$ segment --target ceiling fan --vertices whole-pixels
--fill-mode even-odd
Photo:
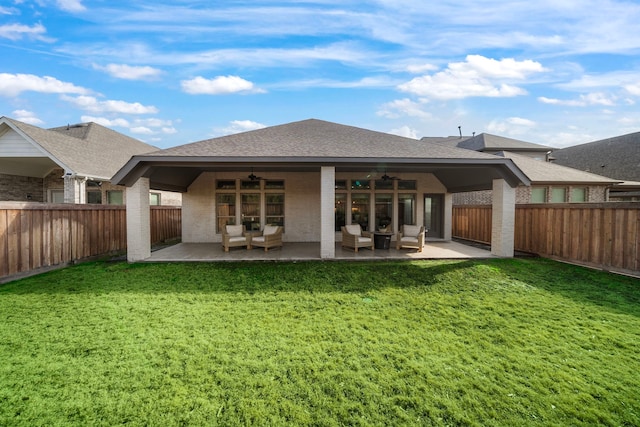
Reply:
[[[251,172],[248,176],[249,180],[254,181],[262,179],[261,177],[255,175],[253,171],[253,168],[251,168]]]
[[[394,180],[400,180],[400,178],[393,176],[389,176],[385,170],[385,172],[383,176],[382,174],[381,178],[383,181]]]

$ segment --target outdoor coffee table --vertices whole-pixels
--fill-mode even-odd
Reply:
[[[391,238],[393,234],[394,233],[384,232],[379,232],[377,231],[373,233],[374,235],[374,245],[375,249],[384,249],[388,250],[390,247]]]

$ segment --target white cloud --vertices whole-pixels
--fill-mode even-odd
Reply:
[[[30,91],[42,93],[69,94],[87,94],[91,92],[87,89],[83,88],[67,82],[63,82],[55,78],[47,76],[42,77],[29,74],[16,74],[0,73],[0,95],[9,96],[18,96],[21,92]]]
[[[61,9],[65,11],[72,12],[81,12],[87,9],[86,8],[82,3],[82,0],[57,0],[57,3],[60,8]]]
[[[578,107],[584,107],[597,105],[602,106],[612,106],[616,105],[615,100],[616,100],[614,96],[598,92],[597,93],[583,94],[578,99],[570,100],[562,100],[554,98],[540,97],[537,99],[544,104]]]
[[[148,135],[153,135],[157,133],[153,131],[153,130],[147,127],[143,126],[137,126],[139,127],[134,127],[130,128],[130,131],[135,134]]]
[[[235,120],[230,122],[228,126],[220,129],[216,129],[216,134],[221,135],[227,135],[239,133],[254,130],[261,129],[267,127],[264,124],[257,122],[249,120]]]
[[[411,128],[410,127],[405,125],[399,128],[393,129],[388,132],[392,134],[409,138],[418,139],[416,130]]]
[[[20,121],[34,125],[41,125],[45,123],[43,121],[36,117],[36,114],[30,111],[24,110],[16,110],[12,112],[12,117]]]
[[[424,119],[428,119],[432,117],[431,113],[427,112],[422,109],[423,104],[411,100],[407,98],[392,101],[383,105],[377,112],[377,115],[388,118],[398,118],[404,116],[416,117]]]
[[[434,65],[430,64],[413,64],[415,65],[411,65],[407,66],[406,70],[411,73],[418,74],[423,73],[429,71],[433,71],[437,70],[438,67]]]
[[[101,101],[94,97],[90,96],[79,96],[77,97],[63,96],[62,99],[71,103],[84,110],[96,113],[108,113],[131,114],[154,114],[158,112],[158,109],[154,106],[145,106],[139,103],[133,103],[117,100],[111,100]]]
[[[630,84],[623,87],[631,94],[635,96],[640,96],[640,83],[635,83],[637,84]]]
[[[94,122],[103,126],[108,127],[116,127],[129,128],[130,124],[128,120],[122,118],[110,119],[102,117],[98,117],[82,115],[80,120],[83,122]]]
[[[430,75],[417,77],[408,82],[397,86],[401,91],[436,99],[461,99],[469,97],[512,97],[526,94],[526,90],[508,83],[513,80],[521,81],[526,79],[529,75],[546,71],[540,63],[530,60],[518,61],[510,58],[499,60],[492,59],[477,55],[468,55],[465,62],[450,63],[446,70]]]
[[[190,94],[204,94],[215,95],[236,93],[243,92],[255,92],[260,90],[255,89],[253,83],[237,76],[219,76],[211,79],[207,79],[199,76],[193,79],[181,81],[181,84],[183,91]]]
[[[96,64],[92,65],[96,69],[104,71],[110,75],[117,78],[129,80],[139,80],[152,79],[158,77],[162,72],[161,70],[148,66],[132,66],[124,64],[109,64],[103,67]]]
[[[162,133],[165,134],[176,134],[178,130],[173,127],[162,127],[161,130]]]
[[[123,118],[110,119],[103,117],[97,117],[84,115],[80,118],[84,122],[94,122],[107,127],[120,127],[129,129],[132,133],[145,135],[170,134],[174,134],[178,132],[173,126],[171,120],[164,120],[156,118],[136,119],[132,123]]]
[[[488,133],[500,134],[512,136],[516,136],[529,133],[531,129],[537,126],[536,122],[528,119],[517,117],[511,117],[502,121],[494,120],[489,123],[486,128]]]
[[[4,38],[15,41],[24,38],[30,38],[47,42],[51,42],[54,40],[43,35],[47,32],[45,27],[41,24],[30,26],[18,24],[9,24],[5,25],[0,25],[0,38]]]

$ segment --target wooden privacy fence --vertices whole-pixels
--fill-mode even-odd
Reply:
[[[0,278],[41,268],[67,263],[86,258],[125,251],[126,247],[126,210],[124,206],[52,204],[1,202],[0,207]],[[153,206],[151,210],[151,244],[181,237],[181,209],[177,207]]]
[[[579,263],[608,270],[637,273],[640,269],[640,203],[613,202],[594,204],[534,204],[516,206],[514,246],[515,250],[537,254],[541,256]],[[453,208],[453,237],[487,243],[491,242],[491,206],[458,206]]]

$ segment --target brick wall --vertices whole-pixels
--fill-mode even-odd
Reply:
[[[492,202],[492,191],[476,191],[472,192],[457,193],[453,195],[453,202],[454,206],[469,205],[490,205]],[[587,202],[601,203],[607,201],[607,195],[606,186],[587,186]],[[532,186],[518,186],[516,189],[516,204],[527,204],[531,203],[531,189],[534,187],[542,187],[538,185]],[[562,187],[567,189],[567,194],[570,194],[572,187],[571,185],[548,185],[547,187],[547,202],[550,202],[551,196],[551,188],[556,187]],[[583,185],[578,185],[575,187],[586,187]]]
[[[0,201],[25,201],[44,202],[44,197],[43,180],[40,178],[28,177],[12,175],[0,174]]]

